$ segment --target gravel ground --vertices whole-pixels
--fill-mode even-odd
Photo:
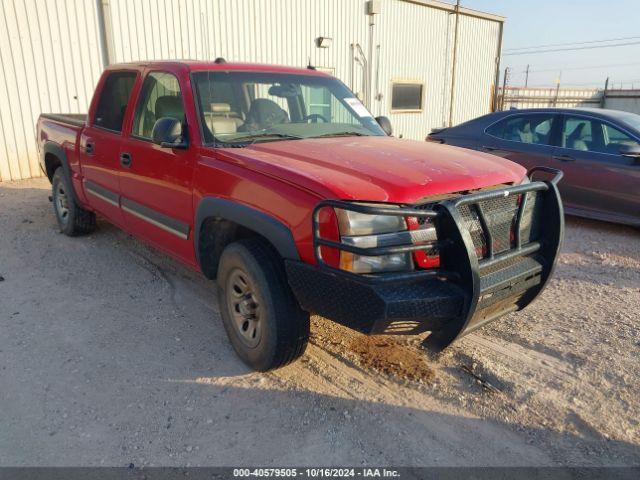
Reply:
[[[495,465],[640,465],[640,333],[640,230],[591,221],[568,219],[566,241],[555,277],[543,295],[525,311],[504,318],[472,334],[440,356],[429,356],[420,349],[420,337],[365,337],[314,316],[311,343],[302,360],[269,375],[249,372],[236,357],[225,336],[210,281],[147,247],[102,220],[96,234],[71,239],[57,233],[45,179],[0,184],[0,465],[275,465]]]

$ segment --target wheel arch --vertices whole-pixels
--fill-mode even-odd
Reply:
[[[67,156],[63,148],[59,144],[49,141],[47,141],[42,148],[42,154],[44,169],[47,176],[51,183],[53,180],[53,176],[57,168],[61,166],[71,186],[71,194],[75,202],[80,204],[72,180],[72,174]]]
[[[253,236],[260,236],[270,243],[283,259],[299,260],[299,254],[291,231],[284,223],[269,215],[256,209],[234,201],[213,197],[205,197],[200,202],[197,209],[194,230],[195,251],[198,265],[207,278],[212,279],[216,277],[218,263],[224,247],[236,240]]]

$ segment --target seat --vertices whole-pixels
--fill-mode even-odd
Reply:
[[[244,122],[236,113],[231,111],[230,103],[210,103],[211,111],[204,113],[205,123],[213,135],[236,133],[238,129]]]
[[[525,123],[522,127],[522,131],[521,129],[518,133],[520,142],[525,143],[534,143],[534,134],[531,129],[531,125],[530,123]]]
[[[181,97],[177,96],[165,95],[167,96],[161,96],[156,99],[155,106],[155,112],[156,120],[165,117],[169,117],[184,121],[184,110]]]
[[[211,113],[208,115],[233,119],[236,124],[236,127],[240,127],[244,122],[240,115],[232,111],[230,104],[218,102],[219,103],[211,103]]]
[[[587,143],[582,139],[583,131],[586,126],[586,122],[580,122],[574,129],[566,138],[565,146],[576,150],[587,151],[589,150]]]
[[[206,114],[205,117],[205,122],[207,126],[211,133],[215,135],[224,134],[231,134],[237,132],[237,124],[234,118],[231,118]]]
[[[276,125],[289,122],[288,113],[272,100],[264,98],[258,98],[252,101],[247,117],[247,120],[245,126],[250,130],[257,130],[266,129]]]

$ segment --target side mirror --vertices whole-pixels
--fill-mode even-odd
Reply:
[[[637,164],[640,160],[640,145],[625,145],[621,146],[619,151],[620,155],[631,158],[635,159]]]
[[[392,136],[393,132],[392,126],[390,121],[388,117],[384,116],[380,116],[375,118],[376,121],[383,130],[387,135]]]
[[[184,149],[188,147],[183,130],[183,126],[180,120],[170,117],[162,117],[155,122],[152,132],[152,139],[153,143],[157,144],[164,148],[171,148]]]

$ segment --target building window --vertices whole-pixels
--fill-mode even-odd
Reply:
[[[417,112],[423,110],[423,100],[424,84],[418,81],[400,81],[392,81],[391,110],[395,112]]]

